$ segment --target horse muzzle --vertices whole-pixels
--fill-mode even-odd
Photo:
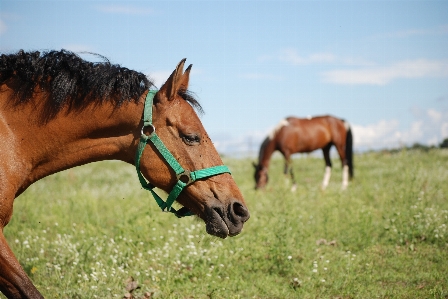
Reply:
[[[236,200],[232,200],[230,204],[226,205],[222,204],[217,204],[206,208],[205,213],[206,231],[210,234],[224,239],[228,236],[236,236],[242,231],[244,223],[251,217],[248,210],[243,204]]]

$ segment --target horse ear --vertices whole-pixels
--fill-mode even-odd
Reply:
[[[179,84],[178,82],[179,86],[178,89],[185,90],[189,89],[188,88],[189,82],[189,76],[192,66],[192,64],[190,64],[187,68],[184,73],[180,79]]]
[[[175,95],[176,95],[179,88],[180,79],[183,77],[183,68],[186,60],[184,57],[178,64],[176,68],[172,73],[165,83],[162,86],[158,92],[166,97],[166,99],[170,100],[174,99]]]

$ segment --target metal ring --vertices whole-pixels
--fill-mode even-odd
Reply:
[[[186,170],[184,172],[177,175],[177,179],[180,181],[181,181],[187,185],[188,185],[194,182],[193,181],[191,177],[190,171]],[[185,179],[186,178],[188,179]]]
[[[146,126],[143,126],[141,130],[141,134],[142,136],[144,135],[146,136],[146,134],[144,134],[144,132],[145,127],[152,127],[152,132],[148,135],[147,135],[148,137],[152,137],[155,133],[156,129],[155,128],[152,124],[150,124]]]

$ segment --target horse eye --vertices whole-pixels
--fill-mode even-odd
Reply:
[[[188,134],[190,135],[183,134],[181,137],[186,144],[189,145],[195,145],[200,143],[200,137],[198,135],[194,134]]]

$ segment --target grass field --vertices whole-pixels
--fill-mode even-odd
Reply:
[[[251,216],[241,235],[223,240],[206,235],[204,223],[192,217],[181,219],[160,211],[148,192],[141,189],[133,167],[119,162],[100,162],[69,170],[41,180],[15,200],[13,219],[4,230],[12,249],[35,284],[46,298],[123,298],[131,287],[133,298],[148,298],[185,298],[448,298],[448,150],[404,151],[396,153],[370,153],[355,155],[355,179],[344,192],[340,191],[341,169],[338,161],[334,159],[334,170],[328,189],[322,193],[320,186],[324,171],[323,159],[305,157],[293,160],[299,187],[295,193],[291,193],[288,182],[282,175],[283,161],[275,158],[271,163],[269,184],[265,191],[254,191],[252,159],[226,159],[225,163],[229,166],[245,197]]]

